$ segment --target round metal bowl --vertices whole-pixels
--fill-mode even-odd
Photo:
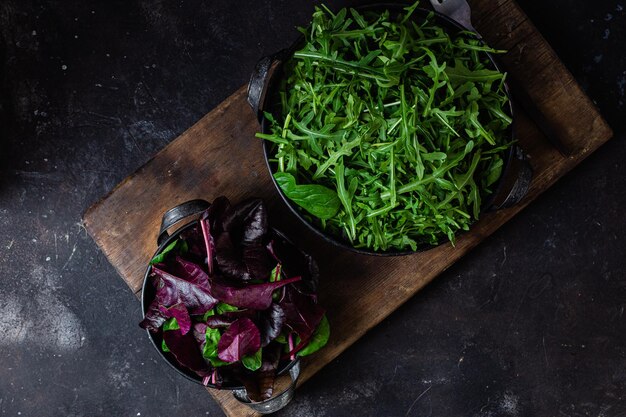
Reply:
[[[171,353],[161,351],[162,337],[161,333],[154,333],[146,331],[151,342],[161,358],[178,373],[189,380],[210,388],[233,391],[234,397],[257,412],[265,414],[277,411],[285,406],[293,398],[300,371],[300,363],[298,358],[291,360],[281,360],[278,366],[277,375],[289,374],[291,378],[291,383],[286,389],[267,400],[260,402],[250,402],[244,387],[239,382],[227,379],[219,386],[212,384],[205,385],[199,375],[179,365]],[[197,224],[196,220],[191,221],[178,228],[173,234],[169,235],[167,230],[187,217],[196,216],[208,208],[210,204],[203,200],[190,200],[167,211],[163,216],[161,227],[157,241],[158,248],[151,259],[158,254],[185,231],[190,229]],[[144,317],[155,296],[156,290],[151,283],[149,277],[152,267],[148,264],[143,280],[141,302]],[[306,256],[304,252],[297,248],[285,234],[275,229],[270,229],[274,239],[280,239],[292,245],[301,253]],[[310,281],[313,289],[316,285],[316,280]],[[318,269],[315,262],[310,268]]]
[[[282,64],[288,60],[303,42],[303,38],[299,37],[290,47],[270,56],[262,58],[257,64],[248,85],[248,101],[259,120],[262,133],[270,133],[269,121],[264,117],[264,111],[275,112],[275,107],[272,100],[275,87],[285,75]],[[532,177],[532,171],[519,147],[512,145],[503,156],[503,168],[501,176],[494,188],[495,192],[482,203],[481,213],[508,207],[520,201],[526,193]],[[321,229],[307,219],[302,210],[283,193],[273,176],[276,169],[270,160],[270,154],[273,144],[269,141],[263,140],[264,157],[273,182],[281,198],[294,215],[309,229],[331,245],[361,254],[381,256],[393,256],[406,255],[434,248],[447,242],[442,241],[439,245],[422,244],[418,246],[416,251],[410,250],[398,251],[400,250],[378,251],[352,246],[348,240],[332,235]],[[418,8],[413,12],[412,19],[423,20],[432,12],[435,23],[451,34],[466,30],[461,24],[437,12]],[[381,11],[388,10],[393,13],[400,13],[406,5],[392,4],[380,4],[356,8],[360,11]],[[505,82],[505,92],[509,98],[508,105],[509,114],[514,121],[513,106],[508,87]],[[492,65],[492,69],[502,72],[496,61],[491,54],[487,53]],[[508,128],[510,138],[514,141],[514,122]],[[467,232],[457,232],[458,236]]]
[[[148,331],[149,338],[152,344],[159,353],[159,354],[168,364],[180,374],[186,378],[196,383],[203,385],[202,378],[193,372],[180,366],[171,353],[162,351],[161,347],[162,341],[162,337],[160,333],[156,334]],[[141,301],[143,314],[145,315],[155,295],[156,290],[150,282],[149,276],[151,271],[151,266],[148,266],[144,275]],[[191,228],[195,225],[195,221],[184,225],[161,243],[151,259],[158,254],[173,241],[178,238],[181,233]],[[239,390],[244,388],[240,383],[232,381],[225,380],[223,384],[218,387],[212,384],[205,385],[210,388],[230,390]],[[279,365],[278,370],[278,374],[284,374],[297,362],[295,361],[282,361]],[[285,238],[281,232],[281,237]]]

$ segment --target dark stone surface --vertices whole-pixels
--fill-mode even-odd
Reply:
[[[83,211],[246,81],[257,58],[289,44],[295,35],[294,24],[305,24],[313,6],[307,1],[67,1],[1,0],[0,5],[0,103],[2,107],[0,161],[0,416],[123,416],[222,415],[201,388],[181,378],[161,362],[138,325],[140,305],[79,224]],[[618,416],[626,414],[626,330],[624,311],[626,305],[625,194],[626,78],[626,2],[604,0],[539,2],[524,0],[520,2],[610,122],[616,133],[613,139],[529,207],[302,387],[296,400],[281,416]]]

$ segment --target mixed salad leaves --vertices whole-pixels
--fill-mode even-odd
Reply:
[[[249,396],[254,402],[272,397],[274,378],[280,363],[313,353],[325,345],[329,337],[329,326],[324,309],[317,304],[318,269],[314,260],[268,226],[267,213],[263,200],[251,199],[234,206],[224,197],[218,197],[194,226],[183,231],[152,259],[150,277],[155,295],[140,326],[161,338],[163,351],[169,353],[180,366],[199,375],[205,385],[221,386],[224,380],[239,382],[245,386]]]
[[[316,8],[310,27],[300,29],[303,35],[302,45],[283,66],[284,76],[277,87],[271,111],[264,114],[272,133],[256,135],[273,143],[271,155],[275,179],[285,195],[295,203],[314,225],[355,247],[379,251],[416,249],[420,246],[438,244],[445,238],[454,243],[456,233],[469,227],[479,216],[485,197],[491,195],[502,172],[505,155],[511,145],[510,126],[512,122],[504,83],[505,74],[496,70],[488,54],[501,52],[486,46],[471,33],[446,29],[438,25],[433,14],[416,16],[417,2],[398,13],[360,12],[345,8],[334,14],[327,7]]]

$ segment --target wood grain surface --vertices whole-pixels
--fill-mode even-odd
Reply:
[[[474,0],[476,25],[490,44],[511,50],[502,60],[521,82],[543,113],[552,120],[567,142],[566,147],[575,151],[566,158],[550,144],[523,112],[516,113],[516,134],[534,169],[534,176],[530,191],[522,203],[512,208],[484,215],[469,233],[460,236],[455,247],[447,244],[423,253],[395,258],[368,257],[331,248],[297,222],[279,200],[264,163],[261,144],[254,136],[258,128],[257,122],[245,99],[245,87],[241,88],[174,141],[87,211],[84,218],[86,228],[132,291],[139,295],[146,266],[156,248],[156,240],[162,213],[173,206],[190,199],[201,198],[209,201],[222,194],[235,202],[250,196],[261,196],[269,203],[273,224],[284,231],[319,260],[321,272],[320,301],[327,309],[332,332],[328,346],[305,362],[300,382],[304,382],[331,361],[443,271],[492,233],[612,136],[611,130],[545,41],[513,1]],[[257,416],[247,408],[237,403],[229,392],[209,391],[229,416]],[[385,297],[379,295],[384,287]]]

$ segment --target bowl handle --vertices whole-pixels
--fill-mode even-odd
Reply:
[[[510,207],[520,202],[525,196],[529,189],[533,175],[533,171],[531,166],[520,147],[515,146],[512,159],[510,161],[511,169],[505,172],[504,187],[498,193],[491,208],[493,210],[497,210]]]
[[[272,75],[275,64],[280,63],[286,58],[289,52],[288,49],[284,49],[275,54],[261,58],[256,64],[249,81],[247,89],[247,100],[259,121],[261,121],[263,114],[263,102],[267,87]]]
[[[187,217],[198,214],[206,210],[211,205],[207,201],[199,199],[187,201],[167,210],[163,215],[160,229],[157,240],[157,244],[160,246],[169,236],[167,232],[168,229],[181,220]]]
[[[279,394],[261,402],[253,402],[249,399],[245,389],[234,390],[233,395],[238,401],[246,405],[255,411],[261,414],[268,414],[273,413],[283,408],[293,399],[301,368],[299,359],[297,359],[289,371],[291,382],[288,388]]]

